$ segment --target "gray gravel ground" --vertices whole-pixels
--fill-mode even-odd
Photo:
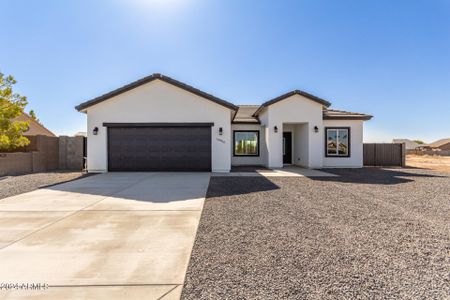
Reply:
[[[450,174],[441,174],[418,170],[386,170],[375,168],[348,170],[326,170],[342,176],[333,178],[263,177],[211,177],[207,196],[182,295],[183,299],[385,299],[450,299]]]
[[[46,186],[64,182],[76,179],[86,175],[81,172],[47,172],[45,173],[39,173],[22,175],[16,176],[12,176],[0,177],[0,199],[31,191]]]

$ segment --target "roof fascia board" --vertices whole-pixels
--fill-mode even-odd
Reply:
[[[363,115],[365,116],[323,116],[323,120],[368,120],[372,119],[372,116],[368,115]]]

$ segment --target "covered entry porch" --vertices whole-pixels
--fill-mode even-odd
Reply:
[[[277,130],[275,130],[275,125],[273,132],[269,132],[267,142],[270,147],[270,151],[268,157],[268,162],[267,166],[272,169],[276,169],[288,166],[298,166],[311,169],[318,168],[322,168],[323,144],[323,132],[321,132],[321,125],[317,125],[310,122],[289,122],[287,123],[283,123],[277,126]]]
[[[283,123],[282,128],[282,154],[283,166],[295,165],[308,168],[309,164],[309,159],[308,140],[309,138],[308,123]]]

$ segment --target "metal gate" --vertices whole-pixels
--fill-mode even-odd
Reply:
[[[375,143],[363,143],[363,160],[364,166],[405,166],[405,144]]]

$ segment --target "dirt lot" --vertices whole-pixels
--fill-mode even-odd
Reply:
[[[450,175],[421,169],[396,169],[366,168],[356,169],[326,170],[341,176],[316,178],[296,177],[215,177],[211,179],[186,279],[182,298],[191,299],[447,299],[450,294],[449,259],[450,243]]]
[[[446,172],[450,173],[450,156],[434,156],[426,155],[422,156],[418,155],[406,155],[406,165],[411,167],[418,168],[433,170],[442,172]]]

